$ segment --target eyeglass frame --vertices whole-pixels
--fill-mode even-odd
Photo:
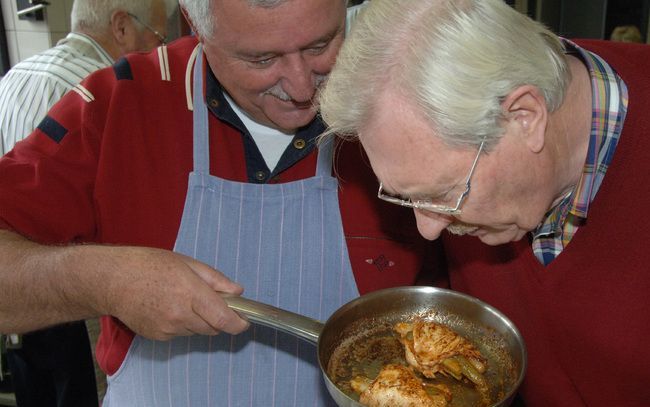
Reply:
[[[155,35],[159,40],[161,44],[162,45],[166,45],[168,40],[167,36],[163,36],[160,32],[156,30],[149,24],[145,22],[137,16],[131,12],[127,12],[128,15],[133,19],[139,23],[144,27]]]
[[[474,172],[481,153],[484,149],[485,139],[483,139],[480,144],[477,153],[465,182],[465,189],[458,199],[454,207],[434,204],[423,200],[418,200],[414,201],[410,199],[404,199],[386,194],[383,190],[383,183],[380,182],[377,197],[382,200],[390,203],[416,209],[447,215],[459,215],[462,211],[460,208],[464,200],[471,190],[471,178]]]

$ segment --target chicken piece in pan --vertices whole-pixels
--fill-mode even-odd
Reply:
[[[475,384],[476,388],[481,392],[487,391],[487,383],[483,375],[487,367],[487,362],[480,352],[467,340],[452,330],[438,323],[418,319],[412,322],[402,322],[395,324],[394,329],[398,334],[405,349],[405,354],[407,362],[426,377],[433,378],[439,373],[453,377],[458,380],[465,377]]]
[[[425,386],[410,368],[402,365],[394,364],[386,364],[374,380],[361,376],[354,377],[350,383],[353,390],[360,394],[359,402],[365,406],[372,407],[446,407],[451,397],[451,393],[445,385]]]

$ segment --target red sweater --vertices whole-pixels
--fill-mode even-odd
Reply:
[[[162,80],[158,53],[131,55],[111,68],[96,72],[82,83],[95,98],[92,102],[85,101],[78,93],[70,92],[48,113],[51,119],[0,161],[0,223],[44,243],[77,241],[146,246],[172,249],[180,222],[187,186],[188,175],[192,168],[192,112],[187,108],[185,86],[186,63],[196,43],[193,38],[184,38],[167,47],[171,81]],[[431,263],[422,259],[431,246],[418,235],[412,214],[409,210],[384,203],[376,198],[377,182],[357,143],[346,142],[337,150],[335,170],[340,180],[340,207],[353,270],[360,293],[393,286],[414,284],[418,278],[431,278]],[[235,129],[210,114],[211,172],[221,177],[242,182],[247,180],[242,135]],[[99,363],[106,372],[113,373],[120,365],[134,334],[114,318],[105,318],[97,352]],[[273,182],[286,182],[314,176],[317,154],[313,152],[280,174]]]
[[[522,332],[528,348],[529,366],[521,392],[527,406],[650,406],[650,229],[650,218],[645,214],[650,208],[650,121],[647,113],[650,102],[650,47],[598,41],[576,41],[579,45],[603,57],[623,79],[629,90],[629,108],[619,143],[602,185],[589,210],[587,222],[560,255],[545,268],[534,256],[527,240],[492,248],[471,237],[456,238],[447,236],[443,237],[452,288],[474,295],[491,304],[509,316]]]

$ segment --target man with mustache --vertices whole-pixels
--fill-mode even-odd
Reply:
[[[372,0],[342,49],[321,98],[321,111],[332,133],[358,135],[379,181],[378,198],[413,209],[422,236],[443,243],[451,288],[479,297],[504,312],[519,327],[528,348],[529,364],[520,392],[526,406],[646,406],[650,397],[649,303],[650,223],[646,215],[650,202],[647,174],[650,160],[650,121],[646,110],[650,100],[650,82],[647,70],[650,46],[594,40],[568,41],[498,0]],[[453,236],[444,230],[468,236]]]
[[[316,115],[316,89],[329,73],[345,34],[346,0],[181,0],[181,7],[197,36],[182,38],[149,54],[128,55],[110,68],[94,73],[52,109],[36,131],[0,160],[0,323],[0,331],[25,332],[58,323],[102,315],[102,331],[97,350],[98,362],[109,375],[104,407],[163,405],[188,406],[297,406],[334,404],[324,389],[314,346],[274,330],[249,324],[227,307],[220,293],[239,294],[321,320],[358,294],[390,286],[413,284],[433,267],[423,260],[427,242],[419,237],[414,223],[400,209],[375,199],[374,178],[357,142],[316,144],[324,126]]]

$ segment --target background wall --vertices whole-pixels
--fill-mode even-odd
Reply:
[[[17,62],[55,45],[58,40],[66,36],[70,29],[70,22],[69,18],[73,0],[52,0],[46,9],[44,21],[20,20],[16,14],[17,8],[15,0],[0,0],[7,42],[10,64],[13,65]]]
[[[70,16],[73,0],[49,0],[50,5],[46,7],[43,21],[20,20],[17,14],[16,0],[0,0],[8,51],[9,62],[10,66],[24,59],[53,46],[70,32]],[[178,37],[182,29],[181,23],[182,17],[178,10],[170,17],[168,25],[168,38],[173,39]]]

